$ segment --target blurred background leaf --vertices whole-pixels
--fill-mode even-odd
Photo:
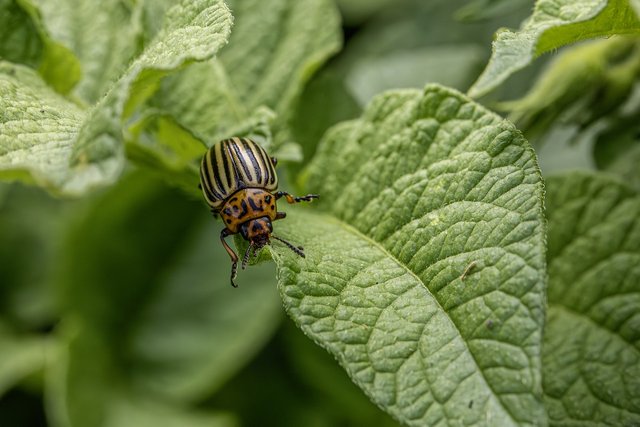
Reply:
[[[518,28],[532,12],[534,0],[379,0],[229,1],[234,20],[230,40],[217,58],[194,64],[191,59],[203,59],[200,42],[194,55],[179,63],[168,61],[175,73],[131,70],[131,66],[153,67],[169,49],[157,44],[155,53],[134,62],[162,33],[166,14],[176,0],[0,0],[0,56],[2,62],[0,123],[24,124],[7,103],[18,80],[28,80],[33,91],[29,108],[33,141],[56,145],[61,134],[76,132],[64,120],[98,102],[82,137],[93,142],[98,134],[110,141],[125,141],[126,155],[141,171],[124,162],[124,152],[118,152],[117,171],[125,169],[124,180],[109,190],[90,190],[82,201],[56,200],[38,189],[17,184],[0,186],[0,372],[0,425],[12,427],[173,426],[328,426],[397,425],[396,421],[373,405],[327,352],[310,341],[282,312],[275,287],[273,264],[265,264],[240,272],[238,291],[228,286],[229,259],[218,243],[221,224],[211,218],[197,188],[197,159],[207,146],[224,136],[249,135],[287,163],[278,169],[285,190],[304,186],[304,167],[313,157],[325,131],[336,123],[357,118],[370,98],[390,88],[421,88],[432,81],[466,91],[486,66],[494,33],[501,27]],[[638,39],[617,37],[567,47],[538,58],[481,99],[487,105],[510,113],[529,137],[537,136],[541,168],[545,174],[570,168],[598,169],[622,178],[638,190],[640,89],[637,83]],[[25,153],[16,148],[8,126],[0,134],[0,157],[4,162],[3,178],[49,185],[16,169],[15,159],[40,160],[42,168],[51,168],[57,157],[38,146]],[[94,150],[72,152],[82,169],[85,160],[100,162],[112,155],[114,146],[106,142]],[[299,214],[292,209],[290,221],[275,224],[296,240],[300,233],[291,227]],[[91,170],[91,179],[102,176],[110,166]],[[127,80],[105,99],[115,81]],[[611,11],[623,3],[618,0],[606,2]],[[47,124],[62,125],[47,135]],[[300,213],[300,228],[309,228]]]
[[[609,125],[607,129],[598,135],[593,148],[593,154],[597,168],[608,172],[618,175],[621,180],[638,191],[640,191],[640,124],[635,115],[630,115],[629,117],[621,118]]]
[[[543,351],[545,401],[551,425],[585,424],[620,425],[632,425],[640,423],[640,344],[640,224],[640,197],[632,189],[602,173],[571,172],[553,176],[547,180],[547,201],[549,225],[549,244],[548,248],[549,280],[547,320]]]
[[[64,320],[59,330],[66,342],[66,349],[53,388],[65,391],[55,396],[55,405],[72,426],[91,426],[106,425],[120,394],[155,405],[172,403],[177,406],[196,402],[211,393],[253,357],[269,338],[280,322],[281,312],[271,267],[252,268],[242,279],[244,292],[230,292],[228,281],[230,266],[220,245],[214,223],[200,202],[194,202],[139,171],[130,175],[91,204],[70,231],[65,243],[58,279],[58,291]]]
[[[114,81],[122,75],[129,64],[142,49],[141,2],[136,2],[117,0],[93,1],[51,0],[31,0],[39,9],[45,26],[54,39],[73,51],[82,64],[82,77],[72,93],[88,105],[96,104],[110,88]],[[112,31],[117,27],[120,31]],[[162,17],[158,22],[162,23]]]
[[[498,16],[504,16],[517,11],[525,7],[531,7],[531,0],[472,0],[457,10],[454,16],[461,21],[477,21],[492,18]]]
[[[78,58],[63,44],[49,34],[32,2],[28,0],[1,0],[0,5],[0,58],[16,63],[23,64],[38,70],[43,79],[57,91],[63,93],[69,92],[76,84],[81,76],[81,68]]]

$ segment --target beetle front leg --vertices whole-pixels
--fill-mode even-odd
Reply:
[[[229,255],[231,259],[232,263],[231,274],[231,284],[233,287],[237,287],[234,281],[237,275],[237,269],[238,257],[237,255],[226,242],[225,238],[233,234],[231,231],[226,228],[221,231],[220,238],[223,246]]]
[[[310,202],[314,199],[318,199],[320,195],[312,194],[308,194],[304,196],[299,197],[293,196],[290,194],[286,192],[282,191],[277,191],[279,192],[275,193],[276,200],[284,196],[289,204],[298,203],[302,201],[306,201]]]

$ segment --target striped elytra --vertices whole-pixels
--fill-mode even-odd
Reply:
[[[203,156],[200,167],[200,186],[206,202],[214,214],[219,214],[225,225],[220,235],[220,239],[232,262],[231,281],[232,286],[237,287],[234,281],[237,270],[238,256],[225,241],[226,237],[239,233],[249,244],[242,262],[243,270],[250,257],[257,250],[270,243],[270,238],[280,241],[301,257],[305,256],[302,247],[296,246],[272,234],[273,229],[272,222],[284,218],[287,214],[277,211],[276,200],[283,197],[290,203],[313,200],[319,196],[311,194],[299,198],[282,191],[275,192],[278,186],[278,179],[275,169],[276,159],[270,157],[262,147],[250,139],[235,137],[215,143]]]
[[[214,210],[218,210],[227,198],[240,189],[247,187],[261,188],[270,191],[275,191],[278,186],[278,180],[275,170],[275,165],[264,149],[251,139],[234,137],[220,141],[209,149],[202,159],[200,171],[200,177],[203,194],[208,205]]]

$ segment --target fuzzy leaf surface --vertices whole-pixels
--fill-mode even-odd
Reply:
[[[407,425],[545,425],[542,403],[540,360],[545,288],[544,231],[542,212],[542,184],[534,153],[514,126],[455,91],[431,84],[423,91],[393,91],[375,98],[360,119],[338,125],[327,133],[307,173],[307,190],[320,194],[319,211],[297,209],[273,228],[305,247],[306,259],[274,249],[280,288],[288,313],[306,334],[334,355],[357,385],[377,404]]]
[[[156,37],[132,63],[122,77],[113,84],[103,98],[87,111],[82,110],[52,91],[29,69],[5,63],[0,65],[0,106],[3,113],[0,117],[0,163],[1,177],[22,178],[45,186],[56,192],[77,195],[95,186],[111,183],[117,178],[124,164],[124,151],[122,145],[122,119],[133,112],[135,108],[153,93],[162,77],[189,61],[204,60],[213,56],[228,39],[232,17],[222,0],[198,0],[175,5],[167,13],[164,27]]]

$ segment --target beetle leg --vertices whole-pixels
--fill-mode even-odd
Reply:
[[[284,196],[289,204],[297,203],[302,201],[306,201],[310,202],[314,199],[318,199],[319,197],[318,195],[314,194],[308,194],[304,196],[299,197],[293,196],[290,194],[286,192],[282,191],[277,191],[279,192],[275,193],[276,200]]]
[[[283,243],[294,252],[300,256],[304,258],[305,258],[305,255],[303,251],[304,248],[301,246],[295,246],[289,242],[276,236],[272,235],[271,236],[271,237]]]
[[[255,252],[255,248],[253,244],[251,243],[250,243],[244,255],[241,267],[244,270],[250,258],[250,253],[253,249],[253,252]]]
[[[276,216],[275,216],[274,220],[277,220],[282,219],[286,217],[286,213],[284,212],[276,212]]]
[[[237,275],[237,269],[238,257],[236,254],[226,242],[225,238],[233,234],[231,231],[226,228],[221,231],[220,237],[221,243],[222,241],[223,246],[229,255],[231,259],[232,264],[231,273],[231,284],[233,287],[237,287],[234,281]]]

